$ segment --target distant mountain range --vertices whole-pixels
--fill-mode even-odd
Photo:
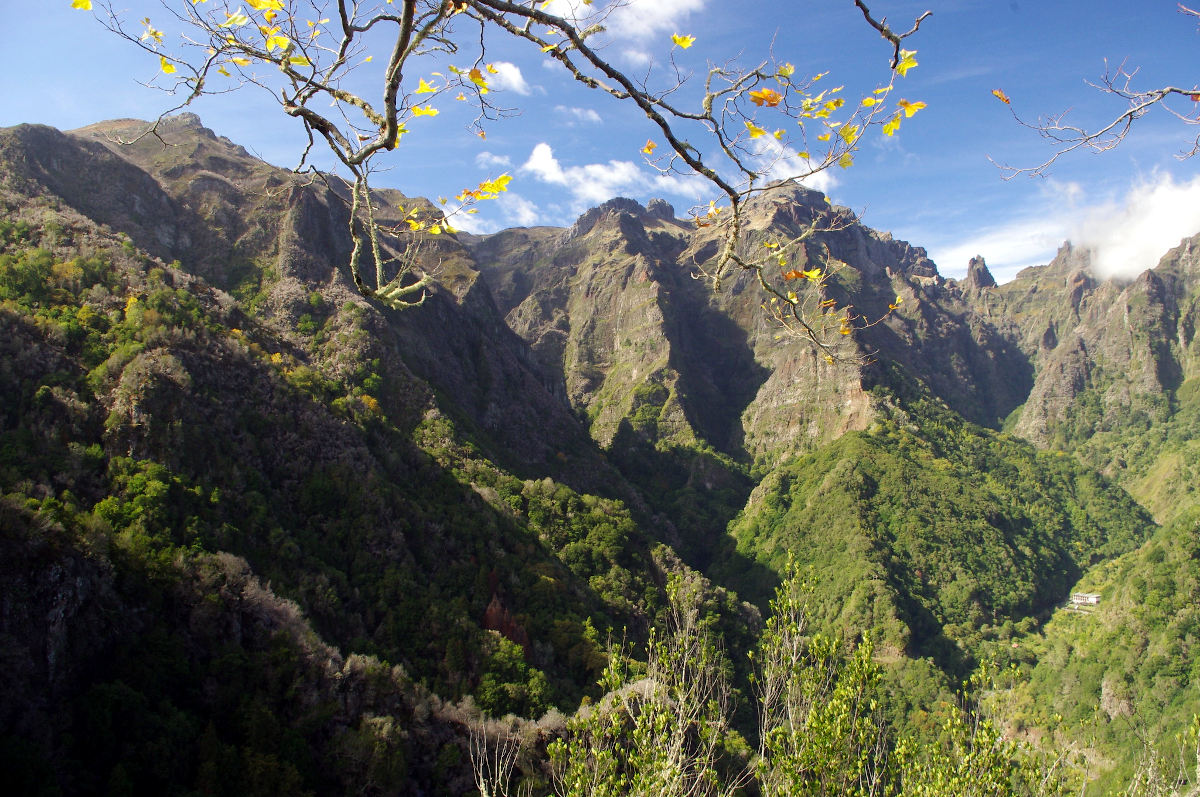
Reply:
[[[1124,782],[1142,755],[1139,738],[1169,738],[1196,711],[1200,505],[1200,236],[1185,240],[1134,281],[1096,279],[1086,252],[1065,245],[1054,260],[998,286],[979,257],[961,282],[941,277],[923,250],[856,223],[805,242],[806,264],[840,268],[831,289],[871,319],[903,300],[883,322],[853,336],[858,356],[830,364],[803,341],[780,334],[748,273],[715,292],[692,271],[715,253],[715,233],[678,218],[668,203],[614,199],[583,214],[573,226],[430,237],[421,254],[439,281],[424,306],[395,312],[361,298],[343,267],[351,247],[344,188],[269,166],[184,113],[132,146],[114,143],[144,124],[120,119],[65,133],[30,124],[0,131],[0,519],[0,647],[8,676],[0,693],[0,758],[26,793],[468,793],[473,786],[466,758],[468,730],[480,713],[516,715],[545,740],[595,687],[610,636],[640,640],[663,619],[670,574],[701,574],[732,659],[743,661],[788,556],[811,573],[814,623],[851,640],[869,631],[886,670],[894,725],[913,728],[984,659],[1017,666],[1023,678],[988,704],[1015,737],[1078,752],[1105,789]],[[748,244],[796,233],[826,198],[793,186],[764,194],[747,209]],[[1055,607],[1080,588],[1103,594],[1092,615],[1066,617]],[[381,208],[424,202],[381,190]]]

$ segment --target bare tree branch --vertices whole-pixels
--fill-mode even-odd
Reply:
[[[1137,121],[1156,108],[1160,108],[1187,126],[1200,126],[1200,84],[1195,83],[1190,87],[1170,85],[1141,90],[1134,85],[1138,70],[1128,68],[1124,61],[1113,70],[1106,61],[1105,74],[1098,83],[1087,83],[1091,87],[1120,101],[1125,107],[1107,121],[1092,128],[1073,123],[1068,119],[1071,110],[1030,121],[1020,116],[1006,95],[998,90],[993,93],[1009,107],[1015,120],[1021,125],[1034,131],[1052,146],[1052,154],[1038,165],[1019,167],[992,161],[1002,172],[1006,180],[1021,175],[1044,176],[1061,157],[1079,150],[1106,152],[1117,147],[1126,139]],[[1200,133],[1197,133],[1189,145],[1176,156],[1182,160],[1200,154]],[[1179,11],[1187,16],[1200,17],[1200,12],[1179,4]],[[1183,110],[1170,104],[1172,99],[1181,99],[1190,104]]]
[[[712,260],[694,265],[717,290],[734,270],[754,272],[784,330],[810,340],[829,360],[847,356],[840,340],[866,323],[846,307],[832,312],[822,279],[789,282],[777,252],[752,251],[742,245],[745,202],[773,187],[765,176],[785,161],[791,168],[783,183],[794,183],[831,167],[849,167],[866,133],[874,127],[891,136],[905,119],[924,105],[904,100],[888,105],[897,79],[916,64],[912,51],[899,49],[931,14],[921,13],[907,32],[899,32],[873,17],[864,0],[853,0],[865,20],[891,47],[891,60],[878,85],[855,100],[841,96],[842,87],[822,89],[824,73],[806,76],[774,54],[747,69],[730,62],[707,69],[702,95],[693,105],[684,101],[688,77],[670,50],[667,78],[654,69],[635,80],[602,53],[608,19],[621,5],[621,0],[559,15],[537,0],[401,0],[389,5],[366,0],[259,0],[246,9],[227,0],[195,5],[188,0],[157,0],[183,32],[175,49],[146,17],[141,34],[108,4],[99,15],[106,27],[159,59],[165,90],[185,97],[170,110],[177,111],[201,96],[256,84],[303,126],[308,142],[299,162],[303,169],[317,140],[323,141],[348,175],[352,251],[348,267],[359,291],[393,308],[421,304],[437,283],[417,259],[420,239],[453,231],[449,221],[472,205],[506,190],[507,176],[463,192],[438,213],[407,217],[401,229],[383,230],[378,221],[370,177],[377,156],[397,149],[411,124],[438,111],[429,102],[450,92],[478,109],[474,125],[509,114],[489,99],[488,37],[499,34],[528,42],[581,84],[639,109],[667,154],[653,157],[654,139],[646,147],[647,162],[662,173],[706,180],[720,196],[696,222],[719,231],[721,244]],[[368,98],[352,78],[371,57],[367,37],[390,36],[388,60],[375,96]],[[836,212],[814,218],[812,228],[780,246],[795,248],[814,233],[840,225]],[[389,258],[379,235],[399,234],[404,255]],[[373,277],[362,276],[364,254],[374,261]],[[479,27],[475,41],[460,28],[466,20]],[[468,67],[453,63],[464,48]],[[159,118],[143,133],[156,135]]]

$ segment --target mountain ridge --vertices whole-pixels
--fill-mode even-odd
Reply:
[[[204,590],[243,580],[239,564],[215,582],[204,575],[227,555],[300,609],[299,622],[344,658],[361,654],[455,701],[471,696],[487,713],[538,716],[552,706],[572,710],[603,668],[605,635],[627,630],[636,642],[663,620],[670,580],[706,576],[706,601],[732,652],[748,650],[787,553],[822,575],[813,615],[830,634],[876,634],[887,660],[897,728],[950,693],[988,647],[1019,639],[1091,569],[1137,550],[1156,527],[1114,480],[1135,489],[1168,461],[1189,461],[1195,361],[1194,250],[1184,246],[1131,294],[1088,277],[1072,253],[1013,287],[995,285],[981,259],[961,282],[942,278],[923,250],[852,221],[804,242],[803,265],[837,271],[830,290],[879,323],[855,336],[853,358],[831,364],[771,323],[751,274],[733,274],[719,293],[692,276],[715,251],[713,231],[675,218],[668,203],[616,199],[586,212],[573,227],[438,236],[420,250],[440,279],[422,307],[384,311],[356,293],[342,267],[351,246],[344,193],[264,164],[187,116],[131,148],[109,140],[135,122],[100,123],[70,134],[29,126],[0,131],[0,318],[10,335],[0,350],[0,384],[6,396],[0,487],[27,530],[9,541],[20,556],[37,557],[38,524],[59,523],[61,568],[83,555],[96,586],[116,571],[126,606]],[[1119,300],[1133,306],[1141,370],[1109,383],[1134,411],[1160,387],[1170,393],[1147,423],[1168,436],[1134,472],[1101,475],[998,430],[1038,414],[1037,398],[1081,340],[1087,358],[1112,325],[1071,326]],[[753,247],[804,228],[825,197],[797,188],[750,203],[745,245]],[[414,748],[458,764],[421,762],[419,783],[460,783],[471,707],[461,703],[437,729],[413,730]],[[313,785],[313,769],[287,770],[284,747],[261,746],[218,718],[213,705],[186,704],[193,742],[211,719],[219,746],[275,757],[280,775]],[[355,714],[334,735],[388,748],[399,737]],[[81,696],[116,687],[84,666],[72,688]],[[1083,388],[1062,405],[1065,419],[1099,383],[1085,360]],[[194,609],[167,614],[154,633],[193,640],[178,622]],[[5,693],[7,711],[38,716],[20,690]],[[178,776],[195,780],[203,762],[190,757]],[[52,722],[84,722],[71,703]],[[1135,349],[1110,344],[1113,364]],[[388,206],[421,202],[391,191]],[[239,642],[257,664],[260,641]],[[1184,482],[1170,481],[1170,500],[1187,493]],[[26,626],[5,625],[0,632],[28,637]],[[271,711],[293,711],[277,694]]]

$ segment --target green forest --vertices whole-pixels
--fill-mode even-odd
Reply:
[[[913,362],[878,359],[859,371],[828,369],[830,395],[855,397],[871,410],[864,424],[753,454],[720,424],[746,423],[756,390],[715,388],[721,368],[769,383],[747,332],[714,355],[700,352],[686,304],[662,314],[688,347],[662,354],[629,331],[602,373],[592,357],[583,383],[640,377],[625,405],[614,380],[571,407],[488,298],[483,266],[418,308],[390,310],[346,291],[335,271],[307,278],[254,236],[280,223],[280,208],[257,208],[250,230],[226,254],[170,260],[28,179],[7,176],[0,199],[0,545],[4,687],[0,689],[0,760],[15,793],[44,795],[509,794],[981,795],[1185,793],[1197,783],[1200,518],[1191,500],[1196,377],[1110,412],[1103,370],[1061,420],[1048,447],[966,421]],[[923,314],[969,312],[949,287],[946,297],[910,302],[896,321],[918,329]],[[652,278],[672,287],[671,301],[695,302],[660,261]],[[609,264],[586,239],[571,243],[600,275]],[[530,269],[550,281],[561,264],[547,256]],[[7,132],[0,152],[11,169],[20,140]],[[1071,607],[1072,592],[1101,594],[1097,607]],[[571,357],[598,341],[566,336]],[[602,244],[632,221],[594,230]],[[751,317],[713,303],[704,313]],[[717,392],[727,403],[695,408]],[[446,249],[467,264],[469,249]]]

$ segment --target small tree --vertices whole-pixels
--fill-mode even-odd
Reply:
[[[797,182],[831,167],[847,168],[872,128],[889,137],[924,103],[891,97],[899,79],[916,66],[915,51],[902,48],[930,12],[920,15],[905,33],[874,17],[863,0],[852,0],[863,20],[882,37],[888,49],[878,84],[849,100],[840,86],[822,89],[825,72],[806,72],[773,52],[747,68],[730,61],[710,63],[700,90],[684,89],[688,77],[676,59],[696,42],[692,35],[671,36],[666,67],[633,79],[603,55],[608,20],[627,0],[315,0],[146,0],[138,5],[159,7],[171,24],[164,26],[139,10],[134,24],[105,0],[71,0],[76,9],[97,9],[102,24],[155,58],[157,85],[178,98],[167,114],[185,107],[200,97],[255,86],[302,126],[309,139],[296,171],[307,171],[313,145],[322,141],[345,171],[351,207],[350,222],[354,245],[348,268],[361,293],[396,308],[421,303],[433,279],[419,261],[415,241],[452,230],[453,217],[508,189],[509,175],[483,181],[432,213],[409,209],[401,226],[382,229],[369,181],[381,158],[398,148],[408,130],[438,113],[437,103],[460,101],[475,107],[474,132],[510,112],[496,103],[488,48],[497,37],[520,40],[585,86],[640,109],[646,118],[650,135],[641,153],[660,173],[704,177],[720,197],[694,213],[697,224],[718,228],[722,242],[715,257],[695,266],[717,289],[733,270],[751,271],[774,303],[774,315],[832,356],[840,339],[865,322],[827,299],[827,273],[790,268],[789,240],[754,249],[742,245],[744,204],[767,187],[763,178],[783,162],[789,166],[785,182]],[[380,83],[371,91],[362,91],[360,74],[375,55],[387,60]],[[837,212],[818,213],[798,240],[840,222]],[[403,242],[392,256],[380,238],[385,232]],[[374,265],[374,277],[365,277],[360,264],[366,251]],[[157,120],[143,134],[157,134]]]
[[[639,676],[637,665],[624,647],[615,648],[599,685],[608,693],[598,704],[584,707],[568,722],[568,737],[550,745],[557,794],[563,797],[608,797],[676,795],[690,797],[731,794],[738,785],[737,779],[722,778],[722,767],[727,764],[725,749],[730,737],[731,690],[727,661],[719,645],[710,618],[700,616],[700,579],[682,577],[674,579],[669,589],[671,613],[666,633],[650,632],[644,675]]]
[[[771,604],[772,612],[752,660],[755,666],[753,678],[759,713],[759,748],[755,772],[764,797],[803,795],[884,795],[887,784],[888,740],[879,699],[880,667],[873,659],[873,646],[868,637],[846,658],[839,642],[823,634],[806,635],[807,598],[811,592],[794,563],[790,564]]]

